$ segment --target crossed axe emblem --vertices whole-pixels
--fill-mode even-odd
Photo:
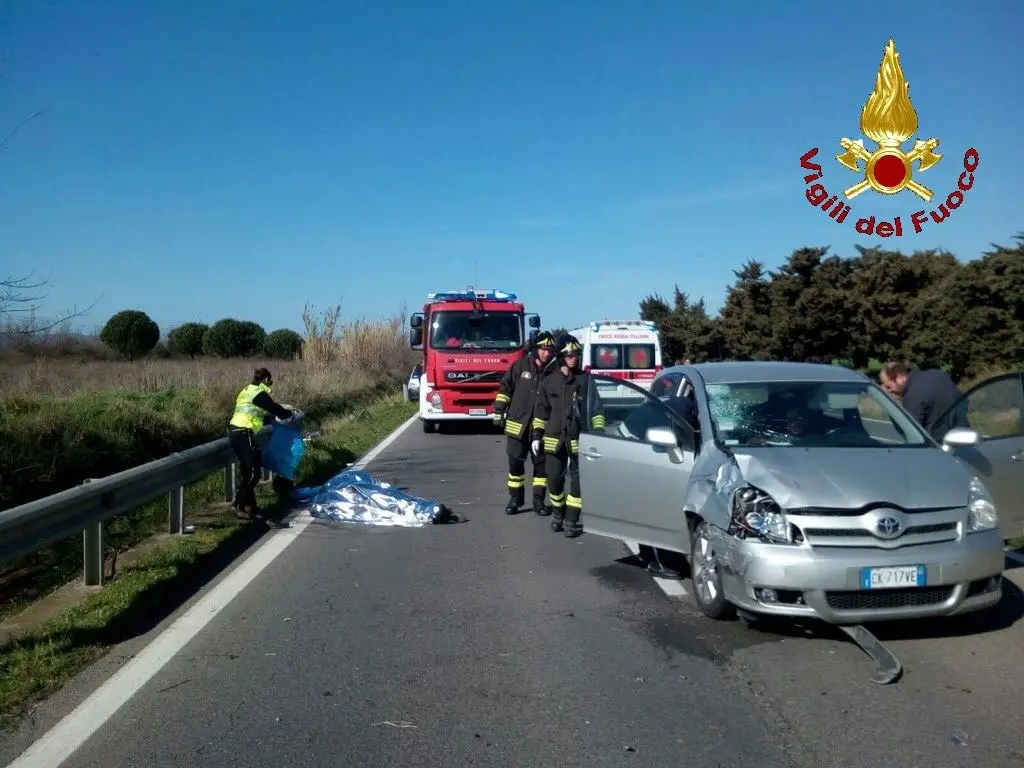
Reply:
[[[864,169],[865,179],[844,190],[845,197],[851,199],[872,187],[885,194],[894,194],[906,188],[927,202],[934,196],[932,190],[912,179],[913,163],[919,161],[919,171],[923,172],[937,164],[943,155],[933,152],[939,144],[939,139],[931,138],[925,141],[917,139],[909,152],[904,153],[895,142],[888,143],[871,152],[865,148],[863,139],[851,140],[845,137],[840,139],[840,145],[846,151],[835,159],[847,169],[857,173],[861,172],[859,162],[864,161],[866,165]],[[878,160],[884,156],[896,157],[903,161],[905,172],[904,180],[894,188],[888,188],[882,185],[875,179],[872,171]]]

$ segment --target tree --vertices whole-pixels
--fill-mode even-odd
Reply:
[[[727,290],[726,299],[719,313],[719,325],[723,345],[729,357],[745,360],[768,359],[772,351],[764,346],[766,339],[770,339],[772,334],[772,299],[768,278],[763,264],[755,260],[747,260],[739,270],[735,270],[736,283]]]
[[[259,355],[263,353],[267,335],[263,327],[259,324],[252,321],[241,321],[239,325],[242,341],[243,349],[241,354],[246,357]]]
[[[653,322],[660,326],[668,316],[672,313],[672,309],[664,299],[656,294],[650,294],[640,301],[640,319]]]
[[[188,322],[171,330],[168,335],[168,347],[171,353],[178,356],[188,357],[194,359],[203,353],[203,338],[208,328],[206,324],[195,322]]]
[[[105,325],[100,334],[100,341],[116,352],[132,361],[147,354],[154,349],[160,339],[160,328],[146,313],[139,310],[123,310],[112,316]]]
[[[226,318],[218,321],[208,328],[203,337],[202,350],[204,355],[223,358],[239,357],[245,354],[247,340],[241,322],[232,318]]]
[[[267,356],[274,359],[289,360],[296,358],[302,352],[303,340],[300,334],[290,329],[280,329],[274,331],[267,336],[264,347],[264,351]]]

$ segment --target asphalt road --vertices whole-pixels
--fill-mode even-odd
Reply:
[[[686,595],[670,597],[637,565],[622,544],[591,535],[568,541],[531,512],[505,517],[503,438],[490,434],[423,434],[415,424],[368,467],[368,471],[450,505],[464,522],[417,529],[374,528],[315,521],[65,763],[74,766],[416,766],[629,766],[866,768],[965,765],[998,768],[1024,763],[1024,717],[1020,701],[1024,671],[1023,599],[1012,582],[997,617],[878,630],[906,668],[902,681],[884,688],[869,682],[870,662],[857,647],[841,639],[752,629],[741,622],[716,623],[699,616]],[[143,636],[115,650],[37,712],[21,731],[0,747],[3,765],[15,757],[152,638]],[[1020,584],[1023,567],[1007,573]]]

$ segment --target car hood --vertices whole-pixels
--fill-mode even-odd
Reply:
[[[734,452],[735,459],[745,481],[765,491],[784,509],[812,507],[856,509],[872,503],[884,503],[907,509],[921,509],[961,506],[967,503],[971,473],[954,457],[940,449],[931,447],[888,449],[874,448],[831,448],[767,447]]]

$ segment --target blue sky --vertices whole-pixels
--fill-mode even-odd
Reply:
[[[346,317],[371,319],[421,305],[426,292],[472,284],[516,291],[549,326],[636,315],[638,301],[651,290],[670,296],[673,283],[717,309],[735,268],[751,257],[777,267],[795,247],[821,244],[848,255],[856,244],[888,243],[903,250],[944,246],[966,260],[1024,230],[1021,193],[1024,55],[1019,40],[1024,3],[929,3],[927,13],[886,4],[619,2],[392,2],[129,0],[5,0],[0,8],[0,138],[28,116],[47,110],[19,130],[0,154],[0,276],[33,271],[53,279],[47,311],[99,303],[82,324],[92,328],[118,309],[143,308],[166,330],[181,322],[234,316],[299,329],[302,306],[341,303]],[[799,156],[818,145],[827,187],[838,191],[858,179],[834,162],[840,136],[858,137],[858,118],[889,35],[895,38],[923,135],[941,138],[942,163],[917,178],[942,198],[954,188],[964,150],[975,145],[982,156],[975,187],[950,220],[899,240],[864,237],[816,212],[806,201]],[[921,207],[908,192],[891,199],[868,193],[852,203],[855,213],[905,217]]]

